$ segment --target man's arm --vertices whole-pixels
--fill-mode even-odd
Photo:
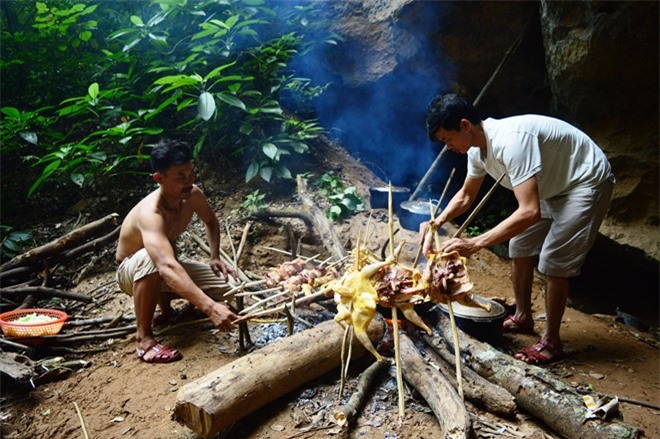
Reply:
[[[434,229],[439,229],[442,225],[467,211],[473,203],[484,180],[484,177],[480,178],[473,178],[467,177],[461,189],[456,193],[434,221]],[[420,238],[423,254],[428,255],[433,246],[433,234],[428,232],[428,222],[425,222],[420,225]]]
[[[514,194],[518,203],[518,208],[508,217],[488,232],[473,238],[458,238],[445,241],[440,249],[445,252],[457,251],[463,256],[469,256],[479,250],[505,241],[519,234],[535,223],[540,220],[540,204],[536,177],[534,176],[524,182],[518,185],[513,188]]]
[[[177,295],[187,300],[207,315],[218,329],[229,330],[233,328],[232,320],[237,317],[224,305],[217,303],[203,292],[192,280],[185,270],[176,259],[174,249],[164,232],[165,224],[162,216],[153,211],[144,210],[140,214],[138,219],[144,245],[148,253],[158,268],[161,277]]]
[[[191,198],[194,210],[204,224],[208,243],[211,254],[209,264],[214,273],[219,276],[222,275],[226,280],[228,272],[236,279],[238,279],[237,274],[233,268],[226,265],[220,259],[220,241],[219,222],[217,217],[201,190],[195,185],[193,189],[193,194]]]
[[[477,196],[479,190],[484,180],[484,177],[476,178],[466,177],[463,185],[459,191],[455,194],[445,208],[435,220],[435,224],[437,228],[441,227],[444,224],[467,211],[474,202]]]

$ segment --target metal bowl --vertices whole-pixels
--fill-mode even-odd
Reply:
[[[399,222],[402,228],[411,231],[419,231],[419,227],[422,223],[430,220],[431,216],[431,208],[435,210],[438,201],[433,201],[432,206],[428,201],[430,200],[419,199],[417,200],[410,200],[402,202],[398,214]]]
[[[452,308],[457,326],[465,332],[482,341],[493,341],[498,339],[502,333],[502,327],[506,314],[506,310],[503,305],[493,300],[472,294],[472,299],[480,303],[492,306],[490,312],[478,307],[469,307],[456,302],[452,302]],[[449,315],[448,304],[438,304],[438,308],[447,315]]]

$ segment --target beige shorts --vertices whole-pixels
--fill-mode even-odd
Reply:
[[[214,273],[208,264],[189,260],[178,261],[186,271],[196,285],[210,297],[217,301],[226,301],[230,298],[223,297],[224,293],[237,284],[237,282],[230,278],[229,282],[225,279],[218,276]],[[134,254],[124,259],[118,268],[116,274],[116,280],[120,289],[127,294],[132,296],[133,292],[133,284],[146,276],[159,272],[153,261],[144,248]],[[161,286],[162,291],[174,293],[167,283],[163,281]]]
[[[511,258],[539,256],[538,270],[545,275],[561,277],[573,277],[579,275],[587,254],[594,244],[600,226],[609,208],[614,184],[614,177],[595,188],[577,188],[567,195],[546,200],[541,200],[541,220],[509,241],[509,254]]]

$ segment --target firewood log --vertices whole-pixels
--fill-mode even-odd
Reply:
[[[172,418],[195,432],[205,437],[212,436],[270,402],[340,366],[340,356],[343,334],[343,330],[335,321],[327,321],[310,329],[299,332],[248,354],[181,388],[177,396],[177,401]],[[372,322],[368,330],[369,338],[375,342],[381,339],[384,333],[384,321],[378,315]],[[354,339],[352,345],[354,357],[363,355],[366,351],[362,345]]]
[[[443,433],[443,439],[462,439],[474,437],[474,433],[471,420],[464,403],[453,387],[441,373],[430,365],[420,353],[412,340],[406,334],[400,333],[400,345],[402,364],[402,369],[405,380],[419,392],[429,405],[441,425]]]
[[[503,388],[488,381],[469,368],[464,368],[463,373],[464,387],[465,395],[467,399],[491,413],[508,418],[513,418],[516,414],[516,405],[513,396]],[[454,361],[454,356],[445,346],[441,339],[423,335],[422,337],[431,348],[427,353],[431,362],[439,368],[440,372],[444,375],[453,387],[457,388],[456,378],[454,373],[450,366]]]
[[[639,431],[634,427],[617,421],[609,422],[598,420],[585,420],[588,413],[581,396],[549,371],[537,366],[530,365],[500,352],[488,344],[480,342],[459,329],[460,333],[460,351],[468,366],[490,381],[504,388],[512,394],[518,407],[545,423],[548,427],[562,436],[569,439],[601,438],[618,439],[638,437]],[[436,327],[444,339],[451,340],[452,331],[448,320],[445,316],[438,314],[439,322]]]
[[[77,246],[89,238],[110,228],[117,226],[118,214],[114,213],[88,224],[87,224],[68,233],[59,238],[39,247],[30,250],[13,258],[0,266],[0,271],[5,271],[16,267],[30,265],[36,261],[43,260],[70,249]]]

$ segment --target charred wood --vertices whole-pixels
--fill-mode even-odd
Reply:
[[[403,375],[406,381],[419,392],[429,405],[441,425],[444,439],[461,439],[475,437],[470,416],[462,400],[455,390],[442,373],[430,366],[420,353],[412,340],[402,332],[400,336],[400,345]]]
[[[514,396],[517,406],[540,420],[553,430],[566,438],[572,439],[595,438],[637,438],[640,432],[634,427],[620,422],[607,422],[599,420],[586,420],[588,413],[579,394],[550,372],[542,368],[524,363],[500,352],[488,344],[480,342],[459,329],[460,335],[460,350],[465,363],[480,375],[505,389]],[[440,332],[440,336],[450,340],[453,334],[448,319],[439,314],[439,322],[436,327]]]
[[[389,363],[384,361],[379,362],[375,361],[360,375],[357,386],[347,403],[338,411],[333,415],[338,425],[341,426],[351,423],[355,416],[365,403],[366,396],[369,394],[369,391],[380,372],[385,366],[389,366]]]
[[[340,366],[340,353],[343,330],[335,321],[327,321],[307,330],[299,332],[246,355],[197,380],[186,385],[179,390],[173,418],[202,436],[209,437],[227,428],[237,421],[281,396],[303,385]],[[381,339],[384,333],[384,320],[376,316],[369,327],[368,335],[375,342]],[[363,355],[367,350],[356,340],[352,340],[353,356]]]
[[[515,417],[516,413],[516,405],[513,396],[505,389],[490,382],[469,368],[463,368],[463,388],[467,399],[491,413],[510,418]],[[425,335],[422,337],[432,349],[428,352],[430,361],[439,368],[440,372],[444,375],[454,388],[457,388],[457,384],[455,374],[453,370],[450,366],[454,361],[454,356],[446,347],[442,340]]]

